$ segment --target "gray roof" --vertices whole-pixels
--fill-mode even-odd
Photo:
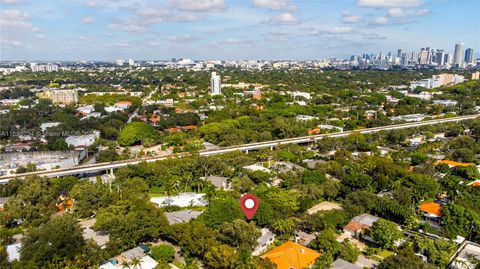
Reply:
[[[266,228],[262,228],[261,231],[261,236],[257,239],[258,245],[261,245],[268,242],[271,238],[275,237],[275,234],[268,229]]]
[[[190,221],[192,219],[194,219],[201,215],[204,212],[199,211],[189,210],[181,210],[183,211],[167,212],[166,211],[165,215],[169,223],[169,224],[186,223]]]
[[[209,176],[205,178],[209,181],[217,188],[222,188],[223,184],[223,183],[228,181],[228,178],[219,176]]]
[[[355,217],[350,221],[353,222],[357,222],[364,225],[371,226],[369,227],[373,226],[373,223],[380,219],[379,218],[375,216],[368,214],[364,213],[364,214],[359,215]]]
[[[135,258],[139,259],[147,255],[145,253],[144,251],[145,250],[140,247],[136,247],[134,248],[121,253],[121,257],[122,256],[127,259],[131,260]]]
[[[332,269],[362,269],[362,267],[355,265],[349,262],[339,258],[332,263],[330,267]]]

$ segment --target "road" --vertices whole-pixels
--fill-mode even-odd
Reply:
[[[246,152],[262,148],[273,148],[280,145],[293,144],[300,144],[312,142],[319,140],[325,137],[330,137],[334,138],[347,136],[354,133],[360,133],[365,134],[383,131],[416,127],[451,122],[456,122],[478,118],[480,114],[471,115],[448,118],[430,120],[426,121],[391,125],[379,127],[360,129],[352,131],[339,132],[335,133],[314,135],[254,143],[226,147],[210,150],[204,150],[199,152],[199,156],[207,156],[223,154],[236,151],[242,151]],[[178,153],[160,157],[149,157],[119,161],[107,163],[87,164],[69,168],[32,172],[14,175],[8,175],[0,176],[0,184],[3,184],[16,177],[22,177],[31,175],[35,175],[51,177],[74,175],[104,171],[137,164],[141,162],[153,162],[170,158],[178,158],[186,155],[189,153]]]

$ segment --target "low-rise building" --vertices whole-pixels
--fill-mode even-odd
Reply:
[[[186,193],[178,193],[180,194],[170,196],[152,197],[150,201],[161,207],[168,206],[177,206],[181,207],[196,206],[205,206],[209,204],[205,199],[205,193],[196,193],[188,192]]]
[[[150,253],[150,249],[143,245],[134,248],[126,251],[115,257],[110,259],[105,263],[99,266],[99,269],[135,269],[139,268],[146,269],[154,269],[159,264],[155,260],[148,255]],[[131,265],[131,261],[135,259],[140,260],[140,266]]]
[[[232,190],[231,181],[227,179],[229,178],[218,176],[206,176],[208,177],[203,177],[200,179],[206,180],[213,184],[217,190],[224,190],[228,191]]]
[[[261,235],[257,240],[257,245],[254,249],[252,253],[253,256],[257,256],[266,251],[268,247],[274,243],[275,235],[275,234],[268,229],[266,228],[262,228],[261,231]]]
[[[459,248],[452,258],[451,263],[449,267],[451,269],[473,269],[478,268],[478,264],[473,263],[474,260],[480,260],[480,244],[468,241],[464,241]]]
[[[65,140],[65,142],[69,145],[73,146],[75,148],[85,148],[91,146],[95,141],[97,139],[101,136],[99,131],[94,131],[92,134],[82,135],[68,136]]]
[[[276,265],[278,269],[300,269],[307,268],[313,265],[318,257],[320,257],[320,253],[294,242],[289,241],[273,249],[260,257],[263,259],[268,259]]]
[[[351,220],[348,224],[344,226],[344,231],[349,234],[353,237],[358,237],[362,236],[363,239],[373,242],[374,241],[372,238],[365,234],[362,235],[362,231],[368,230],[372,227],[374,223],[380,219],[380,218],[377,217],[369,214],[364,213],[353,218]]]
[[[188,210],[181,210],[183,211],[166,212],[165,215],[169,223],[169,224],[188,223],[190,220],[195,219],[203,213],[202,211]]]

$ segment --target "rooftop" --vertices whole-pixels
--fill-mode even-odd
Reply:
[[[183,211],[167,212],[166,211],[165,215],[169,223],[169,224],[186,223],[190,221],[192,219],[194,219],[201,215],[204,212],[192,210],[181,210]]]
[[[420,210],[438,217],[442,216],[442,207],[441,205],[434,202],[424,202],[419,205]]]
[[[320,253],[296,243],[289,241],[277,247],[265,254],[261,256],[262,260],[267,258],[277,265],[277,269],[299,269],[306,268],[313,264],[318,257],[320,257]]]

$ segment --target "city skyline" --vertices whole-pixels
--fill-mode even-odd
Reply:
[[[257,0],[239,1],[207,0],[203,1],[181,0],[135,2],[120,0],[99,1],[81,0],[52,2],[23,0],[0,0],[1,6],[0,27],[2,34],[0,50],[0,60],[52,61],[65,60],[101,60],[130,59],[141,60],[179,58],[237,60],[235,59],[296,60],[317,59],[331,57],[347,58],[365,53],[391,52],[395,56],[398,48],[405,52],[418,51],[423,47],[442,49],[447,53],[454,53],[456,43],[463,43],[463,55],[468,47],[474,50],[473,58],[477,58],[480,45],[480,24],[478,18],[480,11],[473,1],[363,0],[339,1],[334,4],[324,1]]]

